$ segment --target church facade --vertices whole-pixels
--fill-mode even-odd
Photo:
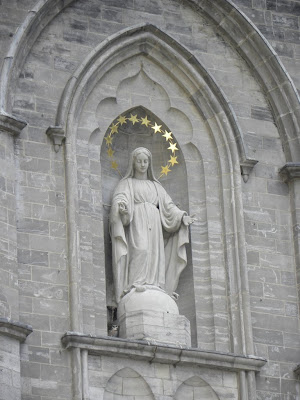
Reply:
[[[295,400],[300,398],[300,327],[299,323],[300,247],[299,237],[300,211],[300,2],[295,0],[13,0],[0,2],[1,77],[0,86],[0,400],[182,400]],[[124,249],[127,228],[112,236],[113,192],[122,178],[128,179],[129,194],[132,176],[126,174],[131,152],[142,147],[151,152],[152,189],[171,197],[182,218],[189,216],[184,239],[170,230],[159,243],[170,261],[162,278],[136,285],[129,262],[121,263],[130,252]],[[169,209],[157,200],[158,213],[168,219]],[[155,303],[147,303],[146,293],[153,292],[150,286],[155,286]],[[157,250],[152,250],[147,268],[152,271]],[[122,301],[133,289],[137,295],[131,303]],[[154,226],[145,205],[148,231]],[[113,240],[119,240],[117,263]],[[174,253],[182,263],[175,268]]]

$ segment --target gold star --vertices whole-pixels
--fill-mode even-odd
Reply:
[[[126,123],[127,119],[126,117],[121,115],[117,120],[122,126],[124,123]]]
[[[147,128],[148,126],[149,125],[151,121],[148,120],[147,115],[143,118],[141,118],[142,123],[141,124],[141,125],[145,125]]]
[[[105,141],[106,141],[106,145],[109,146],[111,143],[112,145],[112,137],[110,136],[106,136],[108,137],[104,137]]]
[[[152,126],[152,130],[153,128],[155,135],[157,132],[161,132],[161,126],[163,125],[157,125],[156,121],[154,126]]]
[[[132,113],[130,118],[127,119],[132,122],[133,126],[136,122],[140,122],[139,121],[137,117],[137,115],[132,115]]]
[[[111,165],[114,170],[117,170],[118,169],[118,165],[116,161],[112,161]]]
[[[161,174],[163,174],[167,176],[168,172],[171,172],[171,170],[170,170],[168,165],[164,166],[165,167],[161,166]]]
[[[169,161],[168,161],[172,166],[173,168],[174,164],[178,164],[177,160],[177,156],[171,156]]]
[[[107,152],[109,157],[112,157],[114,153],[114,152],[111,147],[110,147]]]
[[[172,137],[172,132],[167,132],[165,129],[165,134],[163,135],[162,136],[166,138],[166,142],[167,141],[174,139]]]
[[[111,132],[109,133],[113,134],[118,132],[118,128],[117,124],[112,124],[110,128],[111,130]]]
[[[178,148],[175,146],[178,144],[174,143],[170,143],[170,147],[167,149],[170,149],[172,152],[173,153],[176,151],[178,151]]]

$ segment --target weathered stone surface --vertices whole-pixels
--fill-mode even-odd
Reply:
[[[172,183],[172,173],[161,180],[177,197],[187,184],[183,200],[200,221],[191,232],[191,249],[188,268],[180,281],[178,307],[191,323],[193,345],[204,349],[242,352],[244,348],[270,358],[279,357],[256,377],[258,391],[251,397],[263,400],[295,397],[296,382],[293,373],[299,341],[298,307],[299,265],[297,168],[291,168],[290,162],[299,163],[298,134],[299,106],[293,85],[299,90],[299,4],[295,1],[234,0],[234,5],[222,1],[196,2],[160,0],[134,1],[84,0],[45,3],[41,13],[32,0],[14,0],[11,4],[1,1],[0,52],[3,71],[0,94],[2,111],[6,106],[29,123],[16,140],[11,135],[19,131],[23,121],[1,117],[0,174],[0,266],[0,313],[31,324],[35,331],[28,338],[22,354],[24,358],[22,398],[71,398],[71,357],[61,360],[59,338],[70,327],[87,333],[106,332],[106,306],[114,306],[112,289],[107,221],[111,189],[120,177],[111,173],[106,144],[101,147],[104,133],[116,116],[137,106],[154,113],[165,121],[182,149],[178,164],[187,170],[186,178],[180,176]],[[97,365],[99,376],[93,378],[88,399],[102,399],[107,382],[120,368],[131,368],[140,373],[156,399],[172,399],[181,384],[195,373],[208,382],[221,397],[238,398],[236,374],[224,376],[218,370],[175,369],[172,365],[154,374],[154,367],[131,359],[126,366],[123,361],[107,362],[108,369]],[[50,125],[54,126],[61,115],[67,116],[67,141],[56,154],[45,132]],[[3,374],[4,399],[21,398],[17,391],[20,379],[6,370]],[[240,156],[238,146],[258,162],[245,183],[240,181]],[[80,89],[72,99],[80,99],[72,109],[64,109],[66,103],[59,103],[64,87],[68,93],[73,81]],[[133,31],[115,39],[121,30],[136,26],[137,22],[157,25],[152,30],[144,27],[137,43]],[[93,75],[85,87],[80,73],[74,72],[85,63],[93,67]],[[152,83],[149,87],[137,77],[142,65]],[[290,183],[284,183],[278,171],[288,164]],[[54,370],[56,366],[65,367],[57,372],[68,377],[68,382],[61,382]],[[250,309],[253,317],[253,344],[249,319]],[[189,395],[197,396],[197,378]],[[101,63],[97,63],[97,46],[101,46]],[[50,366],[54,369],[44,369],[41,380],[41,365]],[[118,162],[127,156],[123,147]],[[245,21],[239,11],[245,13],[252,22]],[[216,91],[223,100],[214,103]],[[278,373],[279,363],[282,378],[280,387]],[[17,29],[27,16],[27,25]],[[259,40],[261,32],[269,41]],[[183,53],[187,55],[183,64],[180,57]],[[11,67],[15,69],[11,78],[8,73]],[[113,137],[116,145],[120,132]],[[279,65],[275,51],[284,66]],[[240,329],[243,320],[247,329]]]

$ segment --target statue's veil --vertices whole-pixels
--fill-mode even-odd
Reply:
[[[147,156],[149,160],[149,164],[147,172],[147,176],[149,180],[154,181],[160,184],[160,182],[155,178],[153,170],[152,159],[152,155],[150,151],[146,148],[142,147],[139,147],[132,151],[130,157],[127,170],[124,177],[123,176],[122,180],[132,177],[130,178],[134,177],[134,160],[138,155],[139,154],[144,153],[142,154],[148,155]]]

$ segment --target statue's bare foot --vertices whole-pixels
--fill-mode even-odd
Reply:
[[[176,301],[178,300],[179,296],[180,295],[175,292],[173,292],[171,297]]]
[[[146,291],[147,288],[145,286],[141,285],[135,285],[135,288],[137,292],[142,292]]]

